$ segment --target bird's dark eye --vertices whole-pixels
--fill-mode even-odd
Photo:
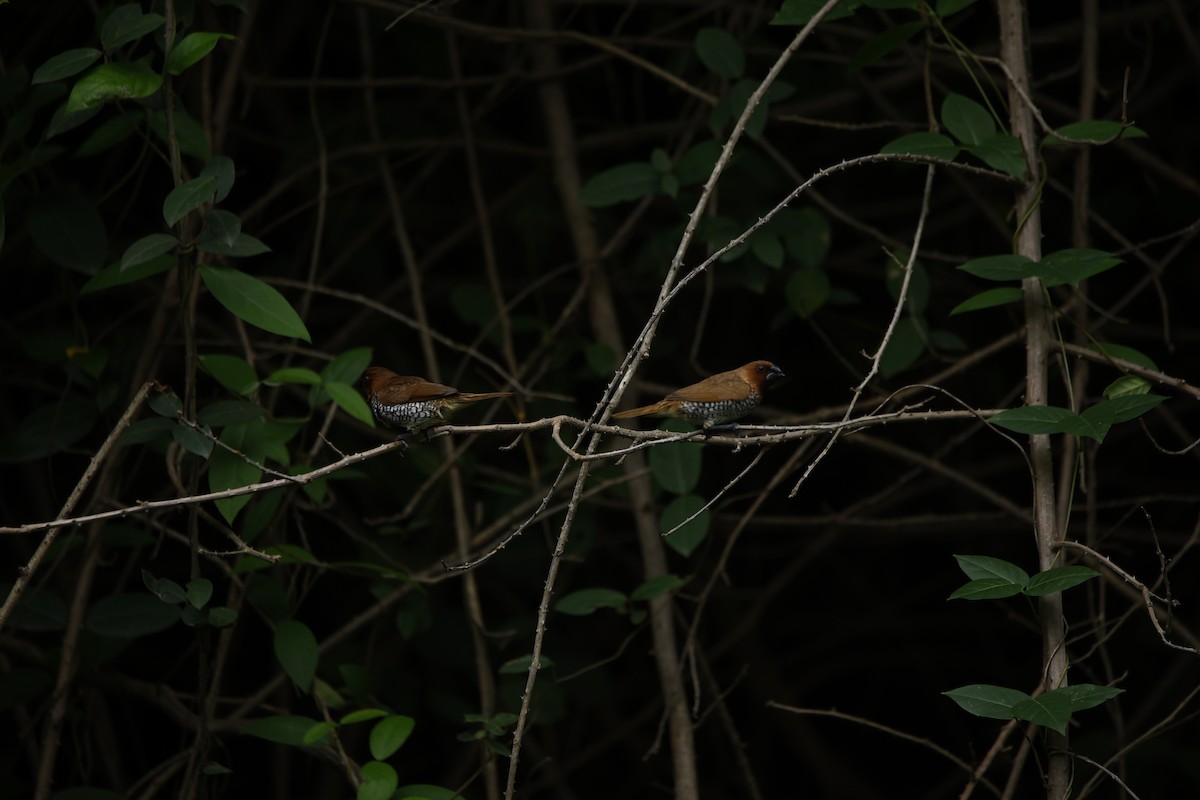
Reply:
[[[758,365],[757,370],[757,371],[762,372],[766,371],[766,367],[763,365]]]

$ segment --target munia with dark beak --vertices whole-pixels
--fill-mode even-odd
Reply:
[[[408,433],[419,432],[446,421],[448,417],[463,406],[486,400],[513,396],[511,392],[491,392],[479,393],[461,392],[453,387],[431,382],[417,376],[402,376],[385,368],[374,366],[366,370],[362,379],[362,385],[368,403],[377,421],[385,426]]]
[[[713,375],[697,383],[672,392],[659,402],[613,414],[614,420],[644,416],[675,417],[685,419],[706,429],[742,417],[760,404],[766,388],[785,376],[781,369],[768,361],[760,360],[751,362],[739,368]]]

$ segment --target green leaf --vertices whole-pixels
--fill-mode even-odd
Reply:
[[[765,229],[761,229],[749,238],[752,253],[763,263],[776,269],[782,267],[784,259],[784,249],[783,244],[777,235]]]
[[[1105,252],[1082,248],[1057,251],[1046,256],[1029,271],[1031,275],[1042,278],[1048,287],[1066,284],[1077,286],[1080,281],[1108,270],[1122,263],[1121,259],[1116,258]]]
[[[341,726],[348,725],[388,716],[388,711],[377,708],[367,708],[358,710],[345,715],[340,721]]]
[[[607,207],[626,201],[635,200],[654,193],[659,185],[659,174],[650,163],[634,162],[617,166],[592,177],[582,186],[580,200],[589,207]]]
[[[312,745],[324,738],[337,728],[337,724],[330,721],[324,721],[314,724],[305,734],[302,740],[302,744],[307,746]]]
[[[1085,120],[1062,126],[1047,137],[1047,144],[1060,145],[1073,144],[1081,140],[1093,144],[1104,144],[1119,138],[1145,138],[1149,135],[1142,129],[1132,126],[1123,127],[1119,121],[1093,120]],[[1069,143],[1066,139],[1077,140]]]
[[[144,584],[148,590],[162,601],[171,604],[180,604],[188,601],[187,594],[183,587],[173,580],[156,578],[147,569],[141,569],[141,576]]]
[[[630,599],[636,601],[647,601],[676,591],[686,585],[688,579],[671,574],[665,574],[656,576],[647,580],[632,591]]]
[[[293,383],[309,385],[321,385],[322,377],[311,369],[299,367],[281,368],[273,372],[264,379],[264,383],[275,385],[283,383]]]
[[[239,732],[277,743],[294,746],[305,746],[304,736],[318,723],[312,718],[296,715],[277,715],[268,717],[251,720],[242,724]]]
[[[131,3],[118,6],[107,16],[101,29],[101,42],[105,51],[111,53],[116,49],[143,36],[152,32],[164,24],[165,18],[157,13],[144,14],[139,3]]]
[[[72,88],[64,109],[67,115],[88,109],[94,108],[111,101],[142,99],[155,93],[161,88],[163,78],[143,63],[114,62],[99,65],[78,80]]]
[[[962,313],[1013,303],[1023,299],[1023,290],[1016,287],[1002,287],[986,290],[969,298],[958,305],[950,311],[950,316]]]
[[[209,579],[199,578],[188,582],[186,589],[187,599],[191,606],[197,609],[202,609],[207,605],[213,594],[213,584]]]
[[[1030,578],[1027,572],[1016,565],[1005,560],[988,556],[974,555],[954,555],[960,568],[968,578],[977,579],[998,578],[1023,587],[1027,584]]]
[[[1079,426],[1080,416],[1068,409],[1048,406],[1026,406],[1003,411],[991,418],[990,422],[1006,429],[1025,434],[1045,434],[1074,432]]]
[[[1104,413],[1110,416],[1111,424],[1117,424],[1133,420],[1148,412],[1167,399],[1165,396],[1149,394],[1134,394],[1115,397],[1101,401],[1089,409],[1104,409]]]
[[[1086,710],[1095,707],[1124,692],[1124,689],[1088,684],[1078,684],[1053,690],[1053,694],[1060,694],[1066,697],[1072,712]]]
[[[776,216],[780,233],[790,255],[798,261],[801,267],[816,268],[823,262],[831,246],[831,229],[827,217],[816,208],[807,207],[799,210],[785,209]]]
[[[1071,712],[1071,698],[1067,695],[1049,691],[1036,697],[1032,697],[1015,704],[1012,709],[1012,714],[1015,718],[1031,722],[1051,729],[1065,735]]]
[[[1089,349],[1115,359],[1121,359],[1155,371],[1159,371],[1157,364],[1149,357],[1137,350],[1123,345],[1107,343],[1087,345]]]
[[[1015,137],[1006,133],[999,133],[979,144],[967,147],[969,152],[993,168],[1020,179],[1024,179],[1026,168],[1025,156],[1020,141]]]
[[[723,29],[710,27],[699,29],[695,39],[695,47],[700,61],[713,73],[728,78],[737,79],[742,77],[745,67],[745,58],[741,45],[729,32]]]
[[[1103,396],[1107,399],[1113,399],[1130,396],[1145,395],[1149,393],[1151,385],[1147,380],[1138,376],[1126,374],[1116,379],[1103,390]]]
[[[189,213],[203,204],[213,202],[217,182],[215,177],[205,176],[192,179],[171,190],[167,195],[163,204],[163,216],[167,225],[172,226]]]
[[[143,264],[169,252],[179,245],[179,240],[174,236],[167,234],[151,234],[137,240],[127,248],[120,261],[120,269],[123,271],[138,265]]]
[[[206,460],[210,457],[215,445],[211,438],[179,422],[170,429],[171,437],[186,450]]]
[[[216,448],[210,461],[208,477],[210,491],[215,492],[246,486],[258,482],[262,474],[261,470],[226,448]],[[260,422],[232,424],[221,431],[220,441],[232,449],[261,464],[265,450],[263,426]],[[231,525],[238,513],[250,500],[249,493],[213,501],[225,519]]]
[[[176,264],[176,259],[171,256],[160,256],[144,263],[124,270],[119,263],[106,267],[91,278],[80,288],[79,295],[84,296],[147,278],[172,269]]]
[[[500,674],[524,674],[528,672],[533,658],[532,654],[526,654],[503,663],[498,670]],[[540,658],[539,663],[539,669],[546,669],[554,667],[554,662],[543,653]]]
[[[68,189],[50,188],[33,197],[28,204],[26,212],[26,224],[29,235],[42,253],[57,265],[90,275],[95,274],[105,261],[108,242],[104,222],[94,205],[79,193]]]
[[[880,154],[890,154],[913,155],[951,161],[956,157],[960,149],[950,138],[943,135],[925,132],[917,132],[904,135],[887,144],[880,150]]]
[[[1033,260],[1023,255],[1013,254],[1005,254],[974,259],[957,268],[961,270],[980,278],[997,281],[1018,281],[1029,276]]]
[[[228,607],[219,606],[210,608],[208,614],[208,623],[215,628],[223,628],[231,625],[237,620],[238,612]]]
[[[220,400],[212,403],[199,410],[196,416],[196,421],[201,425],[213,428],[220,428],[230,425],[260,419],[266,415],[266,410],[256,403],[242,400]]]
[[[257,376],[253,368],[241,357],[220,354],[199,355],[198,360],[201,368],[215,379],[228,390],[236,394],[248,397],[255,392],[259,384]]]
[[[1013,596],[1022,592],[1021,586],[1003,578],[994,577],[972,580],[955,590],[947,599],[985,600],[1000,599]]]
[[[774,25],[786,25],[801,26],[807,24],[825,4],[823,0],[783,0],[781,7],[769,24]],[[861,0],[841,0],[821,21],[827,22],[850,17],[855,9],[861,4]]]
[[[212,236],[215,242],[227,248],[233,248],[241,232],[241,220],[237,215],[227,211],[216,209],[211,209],[204,214],[205,231]]]
[[[941,119],[944,127],[964,145],[979,145],[996,135],[996,125],[989,111],[977,101],[955,93],[950,93],[943,102],[941,110]]]
[[[674,494],[680,495],[690,492],[698,483],[701,471],[703,444],[689,442],[673,442],[651,448],[649,464],[654,479],[661,487]]]
[[[231,159],[225,156],[216,156],[208,159],[206,165],[201,171],[199,177],[215,177],[217,181],[217,189],[214,203],[221,203],[229,194],[235,181],[236,173],[234,163]]]
[[[936,7],[937,14],[944,18],[952,15],[974,4],[977,0],[938,0]]]
[[[275,289],[262,281],[236,269],[205,264],[200,267],[201,277],[206,287],[219,302],[229,311],[246,322],[276,334],[298,338],[311,343],[311,338],[303,323],[287,300]]]
[[[858,50],[852,58],[849,67],[851,74],[855,73],[893,51],[924,28],[924,23],[919,20],[889,27],[883,32],[870,39]]]
[[[89,631],[100,636],[127,639],[137,638],[162,631],[173,626],[178,618],[178,611],[174,606],[166,604],[150,594],[138,593],[119,594],[104,598],[91,605],[86,615],[85,626]]]
[[[1026,594],[1032,596],[1041,596],[1063,591],[1078,585],[1094,577],[1098,577],[1100,573],[1090,568],[1079,565],[1061,567],[1048,569],[1033,576],[1030,580],[1025,590]]]
[[[785,287],[785,294],[790,307],[802,318],[807,318],[823,307],[830,296],[832,289],[828,276],[821,270],[811,267],[801,267],[792,274]]]
[[[330,382],[323,385],[337,406],[354,418],[372,427],[375,425],[372,412],[361,394],[351,385],[339,382]]]
[[[685,557],[690,555],[707,537],[711,523],[711,510],[705,509],[706,501],[697,495],[687,494],[676,498],[664,508],[659,521],[660,532],[664,535],[666,544]],[[684,521],[695,515],[689,523]],[[669,530],[674,532],[666,535]]]
[[[611,608],[622,612],[627,608],[628,600],[626,595],[616,590],[607,588],[591,588],[577,591],[570,593],[559,600],[554,607],[556,611],[575,616],[583,616],[588,615],[602,608]]]
[[[1003,687],[984,684],[972,684],[942,693],[968,712],[976,716],[994,719],[1007,720],[1013,716],[1013,707],[1030,699],[1026,693]]]
[[[204,32],[194,32],[187,35],[175,45],[166,61],[166,70],[173,75],[178,76],[185,70],[205,57],[216,45],[219,40],[236,40],[234,36],[228,34]]]
[[[396,752],[405,742],[409,737],[415,725],[415,719],[402,715],[390,715],[374,726],[369,737],[369,749],[374,758],[380,760],[386,759]]]
[[[81,72],[91,66],[103,53],[93,48],[79,48],[66,51],[50,58],[39,67],[34,73],[31,80],[31,86],[59,80],[70,77]]]
[[[681,186],[688,186],[700,184],[708,179],[719,157],[721,150],[721,146],[716,140],[708,139],[690,148],[680,159],[675,168],[675,174],[678,178]]]
[[[912,366],[925,351],[925,344],[918,322],[910,315],[906,315],[897,321],[880,360],[880,374],[885,378],[889,378]]]
[[[318,662],[318,645],[315,637],[307,625],[297,620],[291,619],[280,622],[276,627],[274,635],[274,651],[279,662],[300,691],[308,693],[313,680]]]
[[[361,774],[362,780],[357,791],[356,800],[389,800],[396,791],[398,784],[398,777],[394,768],[387,764],[377,761],[371,761],[362,765]]]
[[[1064,419],[1061,432],[1071,435],[1088,437],[1100,442],[1104,439],[1113,423],[1111,410],[1103,405],[1098,404],[1073,417]]]
[[[373,359],[373,350],[369,347],[360,347],[348,350],[333,358],[321,371],[321,379],[326,382],[336,382],[352,384],[359,380]]]
[[[246,258],[272,251],[266,244],[254,237],[244,233],[238,233],[231,244],[224,242],[210,231],[206,231],[197,241],[196,246],[198,250],[215,255],[238,258]]]

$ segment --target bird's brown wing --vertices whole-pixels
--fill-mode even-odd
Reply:
[[[377,390],[377,394],[391,403],[414,402],[452,395],[458,393],[455,388],[427,381],[415,376],[397,376],[384,382]]]
[[[751,393],[751,386],[734,371],[711,376],[695,384],[676,390],[667,396],[666,400],[689,402],[733,401],[746,399]]]

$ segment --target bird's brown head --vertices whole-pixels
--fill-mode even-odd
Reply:
[[[782,370],[771,362],[763,360],[757,360],[749,363],[738,369],[739,373],[747,383],[755,387],[760,391],[773,384],[785,376]]]
[[[361,380],[361,385],[364,392],[368,397],[375,395],[389,380],[398,376],[392,371],[382,367],[372,366],[367,369],[364,373]]]

